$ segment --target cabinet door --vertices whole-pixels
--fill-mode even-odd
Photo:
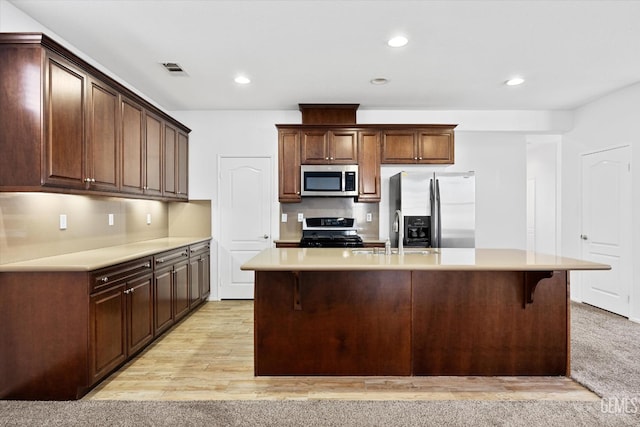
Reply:
[[[189,306],[192,308],[200,302],[202,283],[201,285],[202,275],[202,260],[200,256],[196,256],[191,258],[189,264],[189,271],[190,301]]]
[[[123,98],[121,102],[121,107],[122,127],[121,131],[122,137],[122,165],[121,169],[122,177],[122,191],[139,194],[143,192],[143,122],[143,110],[141,106],[130,100]]]
[[[174,295],[173,290],[173,269],[169,268],[156,272],[154,280],[154,324],[155,334],[157,335],[164,330],[173,324],[174,321],[173,308]]]
[[[45,156],[44,181],[45,185],[60,186],[71,188],[81,189],[85,187],[84,175],[85,143],[84,135],[85,111],[85,91],[86,77],[84,73],[68,64],[67,62],[53,54],[47,54],[46,59],[45,106]]]
[[[127,355],[131,355],[146,346],[153,338],[153,277],[151,273],[142,277],[129,281],[125,292],[127,295]]]
[[[178,132],[177,147],[177,160],[176,164],[177,172],[176,174],[177,178],[177,196],[182,199],[188,199],[188,136],[182,132]]]
[[[301,133],[301,164],[325,164],[329,162],[330,153],[329,152],[328,132],[321,130],[303,130]]]
[[[344,131],[330,131],[329,144],[329,162],[335,164],[356,164],[358,160],[358,150],[357,131]]]
[[[118,123],[118,92],[109,86],[97,80],[89,79],[89,105],[88,120],[86,180],[90,189],[109,191],[118,191],[119,170]]]
[[[90,330],[89,334],[90,344],[90,379],[92,383],[100,379],[125,360],[127,356],[126,349],[125,296],[125,285],[120,285],[90,297]]]
[[[200,272],[201,276],[200,282],[201,284],[201,299],[203,300],[207,299],[210,294],[210,276],[211,278],[210,269],[210,252],[205,252],[207,253],[202,254],[200,262],[201,262]]]
[[[172,126],[166,123],[165,122],[164,131],[164,158],[163,162],[164,164],[164,185],[163,192],[165,196],[172,197],[177,197],[177,181],[176,177],[177,155],[177,130]]]
[[[453,131],[425,130],[418,131],[418,159],[419,163],[439,164],[454,164],[454,140]]]
[[[415,163],[417,160],[417,155],[415,147],[415,131],[411,130],[389,130],[387,131],[383,131],[382,138],[382,163],[397,163],[401,164],[406,163]]]
[[[279,165],[279,202],[301,202],[300,187],[300,133],[296,130],[283,129],[279,131],[278,159]]]
[[[185,262],[174,265],[174,271],[173,271],[175,295],[174,306],[175,319],[177,320],[183,316],[188,312],[190,307],[189,294],[190,287],[188,271],[188,262]]]
[[[158,196],[162,195],[162,188],[161,188],[163,164],[162,160],[162,121],[155,116],[145,111],[145,155],[143,164],[145,173],[144,174],[145,177],[143,189],[145,194]]]
[[[358,137],[358,150],[359,182],[358,191],[359,189],[358,202],[379,202],[381,198],[380,181],[380,143],[379,132],[375,131],[360,131]]]

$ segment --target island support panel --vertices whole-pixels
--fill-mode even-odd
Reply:
[[[533,291],[531,272],[472,271],[256,271],[255,298],[255,375],[569,375],[569,284],[565,270],[535,276],[537,282]]]
[[[409,271],[357,272],[346,271],[340,272],[267,272],[257,271],[256,276],[254,304],[255,316],[255,375],[411,375],[411,275]]]

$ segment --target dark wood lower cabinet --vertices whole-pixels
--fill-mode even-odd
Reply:
[[[529,280],[527,271],[381,271],[285,272],[257,271],[255,289],[255,375],[564,375],[569,376],[569,285],[566,272],[561,271],[532,274],[535,280]],[[529,302],[532,283],[535,290],[534,302]]]
[[[198,304],[190,305],[189,246],[171,252],[180,256],[173,259],[146,257],[90,272],[0,272],[0,385],[0,399],[53,400],[78,400],[100,381],[123,364],[173,325],[179,316],[184,316]],[[208,245],[202,253],[208,259]],[[208,271],[209,267],[201,265],[203,271]],[[159,258],[168,262],[155,263]],[[178,299],[183,306],[175,304]]]

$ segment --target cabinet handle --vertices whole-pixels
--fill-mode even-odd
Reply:
[[[143,266],[146,268],[151,268],[151,263],[147,263]]]
[[[101,278],[101,280],[104,284],[105,283],[109,281],[109,278],[108,277],[105,277]]]
[[[161,264],[159,263],[163,263],[166,261],[163,259],[158,259],[157,258],[156,263]]]

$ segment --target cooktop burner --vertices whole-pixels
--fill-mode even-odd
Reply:
[[[300,243],[300,247],[363,247],[363,242],[361,237],[357,235],[357,230],[354,218],[330,217],[320,217],[318,218],[306,218],[303,223],[303,234]]]

